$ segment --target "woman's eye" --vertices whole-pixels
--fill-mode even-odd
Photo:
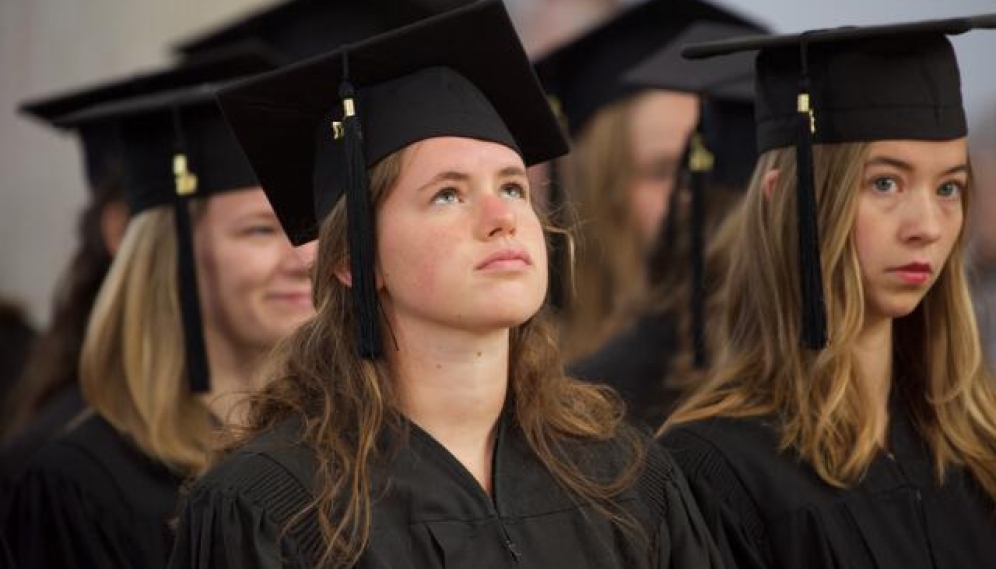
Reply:
[[[872,180],[872,187],[878,192],[887,193],[895,191],[898,189],[898,183],[894,178],[886,177],[882,177]]]
[[[513,198],[518,199],[524,199],[527,195],[526,189],[521,185],[517,183],[507,184],[502,187],[502,192],[506,195]]]
[[[249,226],[244,229],[244,233],[247,235],[272,235],[278,232],[276,226],[270,225],[252,225],[254,226]]]
[[[460,197],[458,191],[453,188],[445,188],[435,194],[432,199],[432,203],[444,204],[457,203]]]
[[[937,195],[944,197],[956,197],[960,196],[963,190],[963,186],[960,182],[947,182],[941,185],[937,190]]]

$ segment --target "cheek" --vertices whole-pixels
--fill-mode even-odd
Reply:
[[[453,242],[453,237],[444,229],[423,225],[417,230],[410,230],[403,224],[395,223],[390,235],[383,235],[379,244],[378,261],[385,288],[390,293],[396,293],[402,290],[433,290],[440,278],[441,266],[447,259],[451,259],[453,252],[448,250],[447,244]]]
[[[658,180],[634,180],[630,187],[631,209],[633,218],[639,226],[641,235],[654,236],[667,214],[669,200],[673,184],[670,182]]]

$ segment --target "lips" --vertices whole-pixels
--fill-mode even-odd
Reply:
[[[890,269],[889,272],[896,274],[900,279],[909,284],[922,284],[928,281],[932,272],[930,263],[914,262],[901,266]]]
[[[515,270],[524,268],[533,265],[530,254],[522,249],[509,248],[503,249],[489,255],[474,268],[477,270]]]
[[[272,299],[283,302],[297,304],[306,305],[304,304],[310,305],[312,301],[311,292],[282,292],[280,293],[273,293],[269,295]]]

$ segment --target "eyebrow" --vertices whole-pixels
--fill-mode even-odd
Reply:
[[[884,156],[878,156],[869,159],[865,164],[865,167],[882,165],[894,167],[905,172],[912,172],[915,168],[909,163],[900,159]],[[969,167],[967,163],[963,163],[952,167],[941,173],[942,176],[946,176],[961,173],[968,173]]]
[[[416,191],[421,191],[430,186],[444,181],[461,182],[468,180],[470,176],[464,173],[456,171],[444,171],[436,175],[424,184],[418,187]],[[518,166],[508,166],[496,172],[498,177],[503,177],[520,176],[524,177],[527,175],[525,170]]]

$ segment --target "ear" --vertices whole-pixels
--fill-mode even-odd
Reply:
[[[779,170],[775,169],[767,171],[764,175],[762,182],[762,189],[766,199],[770,199],[778,182],[780,174]]]
[[[115,200],[108,203],[101,209],[99,222],[101,235],[105,248],[111,256],[115,255],[121,245],[127,225],[130,219],[130,214],[127,206],[123,200]]]
[[[335,276],[340,283],[348,287],[352,287],[352,275],[348,263],[341,266],[335,270]],[[375,284],[378,291],[382,290],[384,287],[384,280],[379,268],[375,266]]]

